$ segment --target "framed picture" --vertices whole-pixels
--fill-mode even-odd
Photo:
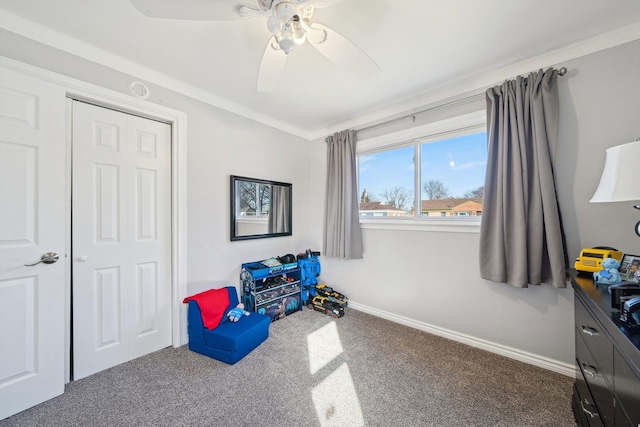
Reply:
[[[622,280],[634,281],[640,283],[640,256],[638,255],[625,254],[621,262],[619,270]]]

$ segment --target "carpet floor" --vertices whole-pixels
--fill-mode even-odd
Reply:
[[[187,347],[168,348],[68,384],[63,395],[1,421],[0,426],[323,426],[576,426],[571,408],[572,378],[455,342],[348,308],[344,317],[337,319],[306,309],[271,324],[269,339],[235,365],[229,365],[189,351]]]

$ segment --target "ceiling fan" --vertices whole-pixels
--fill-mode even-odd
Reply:
[[[289,53],[307,42],[333,62],[342,67],[360,79],[368,80],[380,70],[377,64],[363,51],[343,36],[324,25],[312,21],[315,8],[328,7],[342,0],[255,0],[251,2],[244,0],[130,0],[134,7],[146,16],[158,18],[193,20],[226,21],[247,18],[266,18],[267,28],[273,34],[268,41],[259,68],[257,80],[257,91],[262,92],[271,92],[276,87]],[[257,2],[257,7],[250,6],[252,2]]]

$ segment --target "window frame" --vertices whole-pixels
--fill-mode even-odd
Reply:
[[[420,172],[421,156],[421,145],[429,142],[487,131],[485,109],[465,114],[400,131],[357,141],[356,161],[357,175],[359,181],[359,158],[362,156],[410,146],[414,147],[414,198],[414,215],[407,217],[377,217],[359,216],[361,229],[455,232],[470,233],[479,233],[481,217],[467,217],[457,216],[444,218],[440,217],[422,216],[416,215],[417,207],[421,206],[421,176]]]
[[[271,187],[272,184],[263,183],[259,182],[254,182],[256,183],[255,194],[255,198],[254,198],[256,206],[255,215],[246,215],[241,212],[242,207],[240,202],[236,204],[236,213],[235,211],[236,218],[241,218],[244,220],[249,220],[246,222],[255,222],[264,221],[268,220],[269,216],[270,208],[270,199],[268,205],[267,214],[263,213],[263,204],[260,195],[262,190],[261,187],[266,186]]]

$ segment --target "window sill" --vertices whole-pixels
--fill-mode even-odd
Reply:
[[[422,218],[386,219],[372,219],[360,217],[360,223],[361,229],[399,230],[404,231],[439,232],[450,232],[480,234],[481,218],[449,218],[445,219],[433,218]]]

